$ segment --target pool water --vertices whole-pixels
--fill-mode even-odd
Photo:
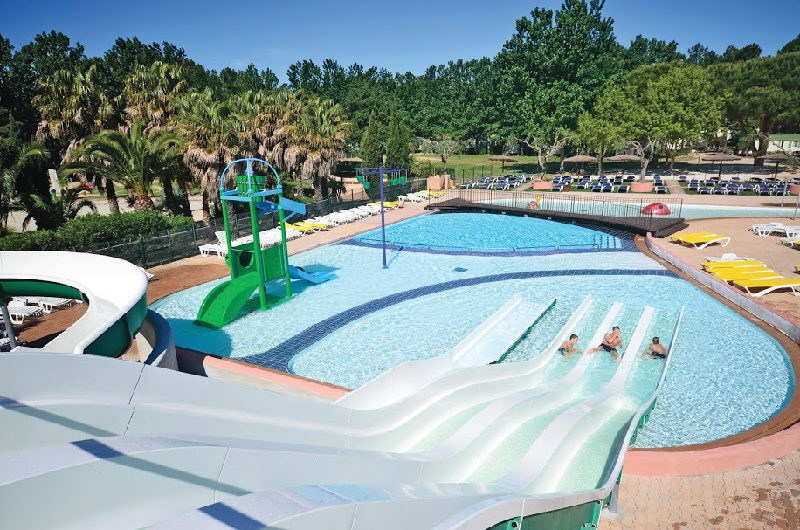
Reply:
[[[316,286],[294,281],[295,298],[266,312],[250,311],[219,331],[192,324],[202,300],[218,281],[183,291],[152,305],[170,323],[178,345],[243,360],[294,340],[314,324],[385,296],[399,299],[319,335],[291,360],[291,370],[300,375],[356,389],[393,366],[409,360],[428,358],[447,352],[518,292],[532,305],[543,309],[554,297],[557,303],[506,356],[502,362],[524,361],[540,354],[587,296],[593,298],[592,306],[573,331],[579,335],[579,348],[585,348],[613,303],[620,302],[624,306],[615,323],[620,326],[626,344],[645,306],[656,309],[645,336],[659,335],[664,343],[675,342],[669,373],[654,411],[637,438],[637,447],[658,447],[701,443],[732,435],[764,422],[781,409],[792,392],[794,383],[786,354],[772,338],[748,321],[688,283],[666,274],[662,266],[638,252],[608,250],[576,254],[491,256],[390,251],[389,269],[383,269],[381,249],[337,243],[292,256],[291,263],[312,271],[334,271],[340,278]],[[624,389],[636,402],[645,400],[660,375],[661,361],[637,362]],[[598,363],[585,384],[601,387],[610,379],[618,365],[599,352]],[[557,358],[538,379],[540,385],[557,381],[577,362],[579,356],[569,359]],[[395,296],[416,288],[440,286],[463,278],[473,281],[472,285],[438,290],[409,299]],[[458,214],[439,214],[412,219],[419,228],[427,222],[463,224]],[[531,219],[485,214],[488,231],[494,228],[497,221],[529,227]],[[573,227],[539,219],[538,231],[556,231]],[[680,308],[686,308],[678,337],[671,337]],[[507,273],[519,273],[519,277],[495,281],[483,281]],[[550,274],[545,277],[530,277],[530,271]]]
[[[386,226],[386,240],[389,245],[455,251],[494,252],[533,251],[620,248],[622,243],[618,238],[598,231],[571,225],[563,225],[557,230],[547,229],[553,224],[543,219],[500,215],[493,216],[488,223],[486,214],[476,213],[447,213],[417,217],[404,222]],[[382,242],[381,230],[376,230],[354,237],[357,242],[378,244]]]

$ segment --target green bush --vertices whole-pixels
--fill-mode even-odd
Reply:
[[[89,250],[101,243],[120,242],[144,236],[149,236],[170,231],[189,230],[194,223],[191,217],[166,217],[155,211],[145,212],[131,212],[112,215],[90,215],[82,216],[68,222],[56,230],[40,230],[6,235],[0,239],[0,250],[16,251],[35,250]]]

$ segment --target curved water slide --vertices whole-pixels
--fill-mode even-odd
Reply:
[[[598,361],[586,355],[563,380],[536,387],[536,375],[546,368],[563,336],[558,336],[544,353],[528,362],[467,368],[448,374],[398,403],[370,412],[306,401],[127,363],[96,363],[101,359],[82,358],[83,385],[76,389],[51,371],[64,375],[75,369],[69,358],[1,356],[0,379],[7,398],[0,416],[4,432],[16,433],[0,448],[7,456],[0,467],[0,503],[20,528],[40,526],[127,527],[152,524],[188,510],[187,519],[176,519],[175,527],[211,527],[233,519],[290,527],[308,527],[320,515],[330,521],[355,521],[355,506],[359,513],[357,528],[371,517],[407,511],[429,526],[448,516],[514,494],[525,481],[508,472],[505,479],[484,484],[464,482],[474,470],[467,464],[486,461],[522,421],[551,410],[559,399],[566,413],[585,405],[577,389],[581,374]],[[472,406],[483,407],[469,421],[428,451],[399,453],[412,450],[422,431],[447,420],[449,409],[472,396]],[[64,496],[65,502],[21,514],[12,499],[34,497],[39,488],[86,482],[89,475],[96,481]],[[577,425],[582,416],[573,412],[560,423]],[[301,484],[361,484],[357,486],[320,488]],[[1,374],[24,373],[23,379],[6,380]],[[107,499],[124,482],[126,494]],[[599,334],[614,317],[613,310],[597,330]],[[336,507],[328,503],[330,491],[336,491]],[[565,506],[558,496],[549,505]],[[109,380],[116,381],[113,393],[107,388]],[[191,509],[217,503],[196,513]],[[269,518],[260,507],[271,506]]]
[[[29,252],[0,252],[0,285],[7,296],[46,296],[79,299],[89,304],[85,314],[70,327],[40,349],[20,347],[15,351],[28,351],[82,354],[86,353],[115,357],[127,350],[146,318],[148,309],[146,295],[148,279],[141,269],[123,260],[93,254],[43,251]]]

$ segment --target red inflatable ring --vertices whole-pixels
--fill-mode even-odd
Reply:
[[[670,209],[665,204],[661,203],[651,203],[642,209],[640,213],[647,215],[668,215],[672,213]]]

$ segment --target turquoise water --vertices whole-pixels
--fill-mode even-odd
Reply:
[[[785,351],[756,326],[682,280],[664,276],[571,275],[485,283],[431,294],[375,311],[334,331],[293,358],[292,369],[300,375],[355,388],[405,360],[427,358],[447,352],[518,292],[530,303],[540,308],[556,297],[557,304],[506,357],[504,363],[529,359],[544,349],[587,295],[596,301],[576,327],[581,348],[589,347],[588,341],[614,301],[625,305],[617,320],[626,344],[645,305],[656,309],[648,334],[658,335],[668,344],[680,308],[686,311],[663,390],[651,418],[637,439],[637,447],[654,447],[701,443],[734,434],[765,421],[782,407],[793,386]],[[205,295],[219,282],[213,282],[173,295],[152,306],[169,321],[178,345],[235,358],[261,353],[287,340],[321,320],[377,298],[423,286],[508,272],[617,269],[664,270],[658,263],[637,252],[607,252],[509,257],[389,252],[389,269],[383,269],[380,249],[347,245],[329,245],[291,257],[291,263],[312,270],[334,271],[340,278],[317,286],[295,281],[295,299],[266,312],[248,312],[220,331],[196,326],[192,322]],[[662,360],[636,362],[624,391],[643,400],[658,379]],[[591,385],[607,382],[618,365],[599,352],[590,377]],[[540,379],[540,385],[559,380],[579,358],[557,358]],[[558,230],[566,225],[545,222],[541,230]]]
[[[621,247],[621,242],[618,238],[593,230],[572,225],[561,225],[558,230],[551,230],[552,223],[538,218],[523,218],[501,215],[488,216],[480,213],[449,213],[418,217],[404,222],[386,226],[386,242],[393,245],[441,250],[489,252],[534,251],[569,249],[596,249]],[[355,237],[358,242],[380,244],[382,240],[381,230],[375,230]]]

